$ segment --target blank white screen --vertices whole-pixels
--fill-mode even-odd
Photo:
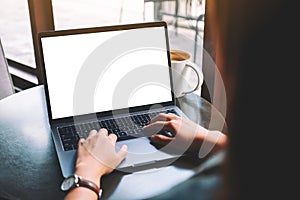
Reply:
[[[48,86],[52,117],[54,119],[73,116],[124,108],[171,101],[172,99],[170,87],[170,82],[165,32],[164,27],[154,27],[117,31],[90,33],[49,37],[42,38],[42,46]]]

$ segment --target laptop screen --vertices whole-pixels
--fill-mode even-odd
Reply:
[[[99,28],[83,30],[55,31],[46,35],[41,37],[42,56],[46,78],[50,106],[52,119],[56,119],[119,109],[155,104],[172,101],[168,54],[168,43],[164,25],[157,27],[148,27],[128,28],[123,29],[121,24],[120,29],[116,28]]]

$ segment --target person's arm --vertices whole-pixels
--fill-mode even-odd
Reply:
[[[75,173],[83,178],[93,182],[101,189],[100,183],[101,177],[106,174],[108,174],[113,171],[122,160],[126,157],[127,153],[127,147],[123,145],[117,153],[115,150],[115,144],[117,139],[116,135],[112,134],[108,135],[107,130],[105,129],[100,129],[99,132],[92,130],[86,140],[82,139],[79,141],[78,146],[76,162],[75,167]],[[99,199],[95,192],[87,188],[83,187],[76,187],[66,194],[65,200],[83,200],[81,199],[90,200],[94,200]]]
[[[226,146],[227,142],[227,136],[219,131],[211,131],[195,123],[190,120],[181,118],[176,115],[171,113],[167,114],[161,113],[152,119],[150,123],[144,127],[145,134],[151,134],[159,132],[160,130],[164,130],[172,133],[174,137],[170,137],[160,134],[153,134],[150,138],[153,144],[159,148],[162,148],[168,151],[172,151],[176,153],[183,153],[188,152],[192,153],[197,154],[202,157],[213,153],[218,151]]]

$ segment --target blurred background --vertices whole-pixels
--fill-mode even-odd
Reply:
[[[202,51],[203,43],[205,0],[199,0],[113,0],[109,1],[103,0],[43,0],[43,3],[37,0],[1,0],[0,7],[0,36],[6,57],[8,60],[9,68],[16,91],[20,91],[39,84],[38,73],[38,66],[35,53],[35,34],[40,30],[50,29],[57,30],[78,28],[95,27],[101,26],[164,20],[169,24],[170,44],[171,48],[179,48],[187,50],[193,54],[194,61],[201,65]]]

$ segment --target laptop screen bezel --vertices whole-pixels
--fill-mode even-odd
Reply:
[[[85,28],[74,29],[62,30],[57,30],[38,32],[38,47],[39,51],[40,71],[42,79],[42,83],[44,86],[46,102],[47,106],[48,116],[50,124],[64,123],[73,122],[75,117],[83,120],[95,117],[96,113],[97,118],[110,116],[114,113],[119,113],[121,114],[127,112],[134,112],[146,110],[151,108],[155,104],[151,104],[133,107],[121,109],[105,111],[101,112],[79,115],[61,118],[53,119],[52,117],[51,104],[50,99],[47,79],[44,60],[42,44],[42,38],[48,37],[52,37],[68,35],[72,35],[88,33],[95,33],[100,32],[126,30],[142,28],[159,27],[164,27],[165,33],[167,53],[169,70],[170,81],[171,93],[172,100],[165,102],[158,102],[162,107],[175,105],[175,97],[173,88],[171,64],[168,31],[167,23],[164,21],[157,21],[155,22],[147,22],[141,23],[127,24],[108,26],[97,27]]]

